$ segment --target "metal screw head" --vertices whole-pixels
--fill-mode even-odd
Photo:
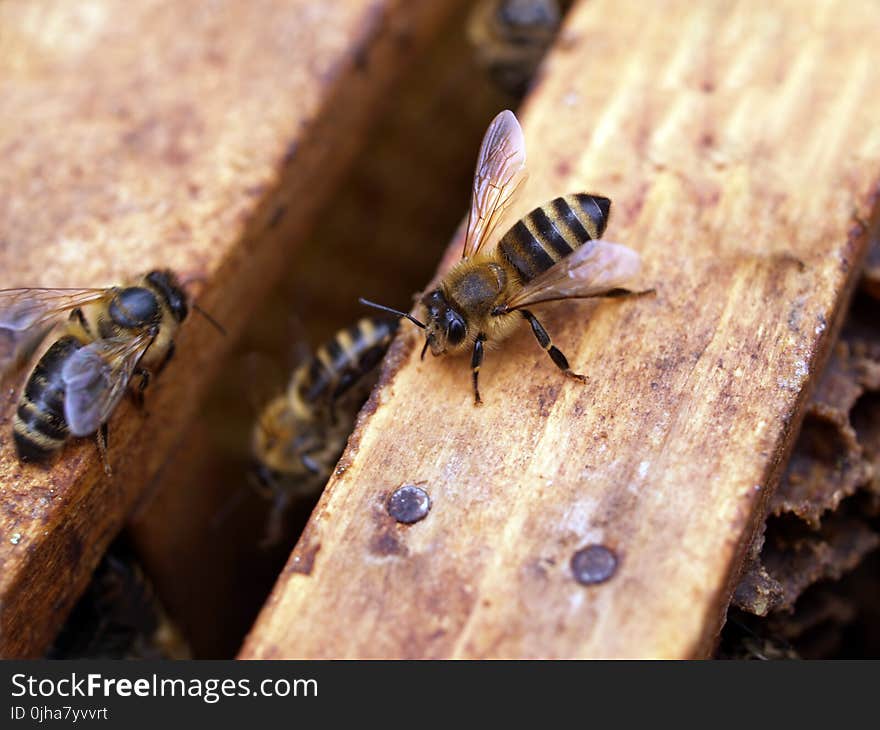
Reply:
[[[406,524],[412,524],[425,518],[430,510],[431,506],[430,496],[420,487],[411,484],[407,484],[400,487],[392,493],[388,500],[387,507],[388,512],[396,521]]]
[[[576,580],[583,585],[595,585],[606,581],[612,577],[616,570],[618,562],[617,557],[613,551],[603,545],[597,544],[592,544],[575,552],[570,563],[572,572]]]

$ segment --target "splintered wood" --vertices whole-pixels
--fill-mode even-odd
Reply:
[[[126,401],[110,421],[111,480],[104,476],[91,439],[73,440],[49,469],[20,465],[13,446],[10,425],[22,376],[5,384],[0,430],[0,656],[38,656],[45,650],[122,521],[180,439],[224,353],[281,270],[285,254],[303,237],[313,213],[359,145],[361,133],[393,75],[422,44],[455,3],[414,4],[395,1],[334,3],[222,0],[207,5],[150,0],[133,4],[119,0],[64,2],[12,0],[0,6],[0,287],[77,287],[117,284],[154,267],[172,268],[186,280],[202,307],[223,323],[229,336],[223,338],[195,314],[182,325],[175,359],[148,389],[146,411],[138,412]]]
[[[864,255],[880,177],[880,69],[870,28],[880,27],[880,6],[866,2],[643,2],[589,0],[575,6],[521,116],[529,149],[530,178],[518,214],[556,195],[581,190],[608,195],[615,201],[607,237],[637,248],[644,257],[643,285],[657,288],[655,297],[546,306],[541,319],[576,368],[591,378],[585,387],[561,377],[524,328],[499,349],[488,353],[480,376],[485,406],[473,407],[467,358],[419,361],[420,332],[405,328],[387,359],[381,380],[317,509],[240,655],[244,657],[698,657],[710,653],[755,530],[762,523],[800,422],[812,384],[824,363]],[[417,485],[431,496],[431,512],[415,524],[398,524],[387,512],[388,496],[405,483]],[[585,586],[573,577],[572,556],[590,545],[602,545],[592,568],[610,579]],[[462,240],[455,239],[443,266],[457,259]]]
[[[810,602],[805,612],[801,610],[800,595],[819,581],[836,580],[855,567],[880,544],[880,535],[872,523],[880,512],[880,400],[880,324],[876,316],[877,302],[862,294],[851,307],[839,339],[815,389],[785,474],[771,500],[769,521],[753,543],[746,569],[733,596],[735,606],[762,617],[774,612],[786,618],[773,623],[797,624],[806,623],[801,615],[792,620],[791,612],[811,614]],[[864,277],[864,290],[870,292],[870,277]]]

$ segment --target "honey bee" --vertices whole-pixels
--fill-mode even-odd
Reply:
[[[543,56],[552,43],[560,23],[560,9],[557,0],[483,0],[474,7],[468,19],[467,34],[481,65],[486,68],[492,81],[508,93],[517,97],[523,95]]]
[[[280,538],[282,517],[292,499],[314,496],[326,481],[343,451],[357,415],[374,384],[376,367],[384,355],[398,327],[399,319],[364,318],[350,327],[341,330],[293,373],[285,393],[273,399],[265,406],[252,431],[251,447],[257,479],[274,501],[264,544],[272,544]]]
[[[523,133],[515,115],[507,109],[494,118],[484,137],[478,157],[462,257],[441,280],[438,286],[421,297],[420,303],[427,313],[424,323],[409,314],[361,299],[362,304],[401,314],[422,329],[427,337],[420,357],[430,348],[433,356],[472,350],[471,367],[475,405],[482,403],[477,379],[486,347],[506,339],[525,318],[541,347],[566,376],[585,382],[586,377],[575,372],[528,306],[566,299],[620,296],[637,293],[623,287],[640,272],[640,256],[629,247],[599,239],[607,226],[611,200],[598,195],[579,193],[559,197],[533,210],[513,225],[494,246],[487,246],[500,219],[525,178],[525,145]]]
[[[117,539],[99,563],[86,590],[75,606],[47,654],[49,659],[191,659],[190,648],[176,625],[167,614],[158,598],[151,582],[133,553],[121,539]]]
[[[43,337],[64,313],[70,312],[59,336],[41,357],[28,378],[20,397],[13,421],[13,437],[19,457],[24,462],[46,463],[59,451],[70,436],[81,437],[96,434],[99,450],[108,476],[110,469],[106,451],[108,419],[136,375],[140,380],[133,394],[139,403],[152,375],[161,371],[173,355],[175,333],[188,312],[187,298],[174,273],[164,270],[153,270],[124,287],[76,289],[21,288],[0,290],[0,328],[26,339],[34,332]]]

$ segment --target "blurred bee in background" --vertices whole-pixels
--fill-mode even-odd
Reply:
[[[479,62],[487,71],[492,81],[504,91],[516,97],[523,96],[543,57],[555,38],[561,19],[559,3],[555,0],[482,0],[473,9],[469,17],[467,28],[468,37],[475,50]]]
[[[187,659],[192,657],[187,643],[158,600],[151,583],[129,548],[117,540],[101,560],[85,592],[73,610],[48,653],[47,659]]]
[[[800,659],[799,654],[784,636],[768,634],[767,621],[753,616],[748,616],[743,612],[731,607],[728,613],[724,629],[720,637],[715,656],[716,659],[742,660],[761,660]]]
[[[173,355],[175,333],[188,312],[187,298],[176,276],[168,270],[153,270],[124,287],[71,289],[22,288],[0,290],[0,330],[5,330],[6,359],[15,366],[23,364],[24,354],[32,351],[65,313],[69,313],[57,338],[37,362],[21,394],[13,422],[13,437],[20,460],[45,464],[59,451],[68,438],[95,434],[106,473],[111,474],[106,452],[107,422],[135,375],[140,379],[132,395],[140,403],[152,375],[161,371]],[[22,347],[15,349],[7,344],[16,338]]]
[[[585,382],[586,377],[572,371],[564,354],[554,345],[543,326],[527,307],[556,300],[618,296],[635,293],[623,287],[640,272],[640,255],[628,247],[600,239],[608,223],[611,201],[605,197],[583,193],[558,197],[523,216],[500,239],[496,246],[487,246],[498,223],[525,179],[525,144],[523,132],[514,114],[507,110],[495,117],[485,134],[478,157],[462,257],[441,280],[439,286],[423,295],[420,302],[427,314],[425,323],[406,313],[361,299],[363,304],[402,315],[424,330],[426,337],[422,358],[429,346],[434,356],[472,350],[471,364],[475,405],[482,403],[477,380],[485,349],[509,336],[523,319],[528,322],[538,343],[564,375]]]
[[[397,319],[366,318],[341,331],[294,371],[285,393],[271,400],[263,409],[252,431],[251,446],[257,480],[273,504],[264,544],[271,545],[280,540],[284,513],[293,500],[317,497],[342,453],[359,411],[375,383],[378,364],[383,357],[400,323]]]

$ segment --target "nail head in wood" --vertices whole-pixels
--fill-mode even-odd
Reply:
[[[581,549],[574,553],[571,560],[571,570],[576,580],[583,585],[594,585],[602,583],[610,579],[616,571],[618,560],[614,552],[603,545],[593,544]]]
[[[387,508],[390,515],[399,522],[405,524],[412,524],[425,518],[432,507],[430,497],[426,491],[419,487],[411,484],[405,484],[393,492],[388,501]]]

